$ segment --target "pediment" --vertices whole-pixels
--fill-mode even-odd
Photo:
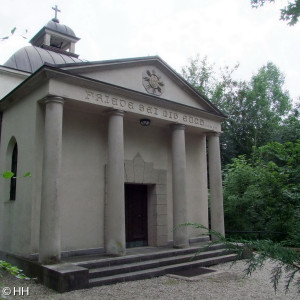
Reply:
[[[210,103],[206,97],[200,94],[194,89],[179,75],[158,57],[146,57],[146,58],[118,60],[88,63],[64,66],[63,69],[78,75],[115,85],[142,93],[150,95],[204,111],[219,115],[223,115],[219,110]]]

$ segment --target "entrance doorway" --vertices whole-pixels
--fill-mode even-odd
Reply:
[[[145,246],[149,245],[148,244],[148,223],[147,200],[147,185],[133,184],[125,184],[125,216],[126,238],[126,248]]]

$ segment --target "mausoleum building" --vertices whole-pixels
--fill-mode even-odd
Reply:
[[[13,170],[17,179],[0,179],[0,251],[28,258],[37,258],[42,263],[57,262],[61,257],[74,254],[105,253],[124,256],[128,247],[159,246],[189,247],[190,243],[199,240],[199,232],[186,227],[174,229],[179,225],[188,222],[195,222],[208,226],[210,221],[212,229],[224,233],[223,203],[219,138],[225,115],[160,58],[156,56],[90,62],[80,59],[75,50],[76,43],[79,39],[71,28],[63,25],[55,18],[47,23],[30,41],[31,45],[17,51],[0,69],[0,106],[1,116],[0,171]],[[208,181],[210,194],[210,218],[208,203]],[[23,177],[29,171],[32,177]]]

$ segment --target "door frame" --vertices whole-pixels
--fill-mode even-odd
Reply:
[[[147,185],[148,213],[148,246],[168,246],[168,229],[167,206],[167,171],[163,169],[156,169],[153,167],[153,163],[145,162],[140,154],[138,152],[132,160],[124,160],[124,184],[142,184]]]

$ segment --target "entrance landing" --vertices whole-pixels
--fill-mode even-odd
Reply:
[[[175,249],[171,246],[161,247],[156,247],[146,246],[144,247],[140,247],[126,248],[126,254],[123,256],[115,256],[106,254],[92,255],[87,255],[68,257],[62,259],[63,264],[64,263],[76,263],[84,261],[98,260],[116,258],[121,258],[129,256],[137,256],[147,254],[166,253],[172,251],[185,250],[183,249]],[[204,247],[210,244],[208,243],[210,242],[203,242],[201,243],[193,244],[193,248],[197,247],[197,249]]]
[[[44,284],[58,291],[63,292],[79,289],[116,283],[150,278],[164,275],[179,271],[202,267],[207,267],[221,263],[231,261],[235,259],[237,255],[229,253],[221,244],[212,246],[207,248],[207,243],[200,243],[191,247],[182,249],[176,249],[169,247],[145,247],[128,249],[126,256],[114,257],[106,255],[88,256],[75,257],[64,259],[61,265],[44,266]]]

